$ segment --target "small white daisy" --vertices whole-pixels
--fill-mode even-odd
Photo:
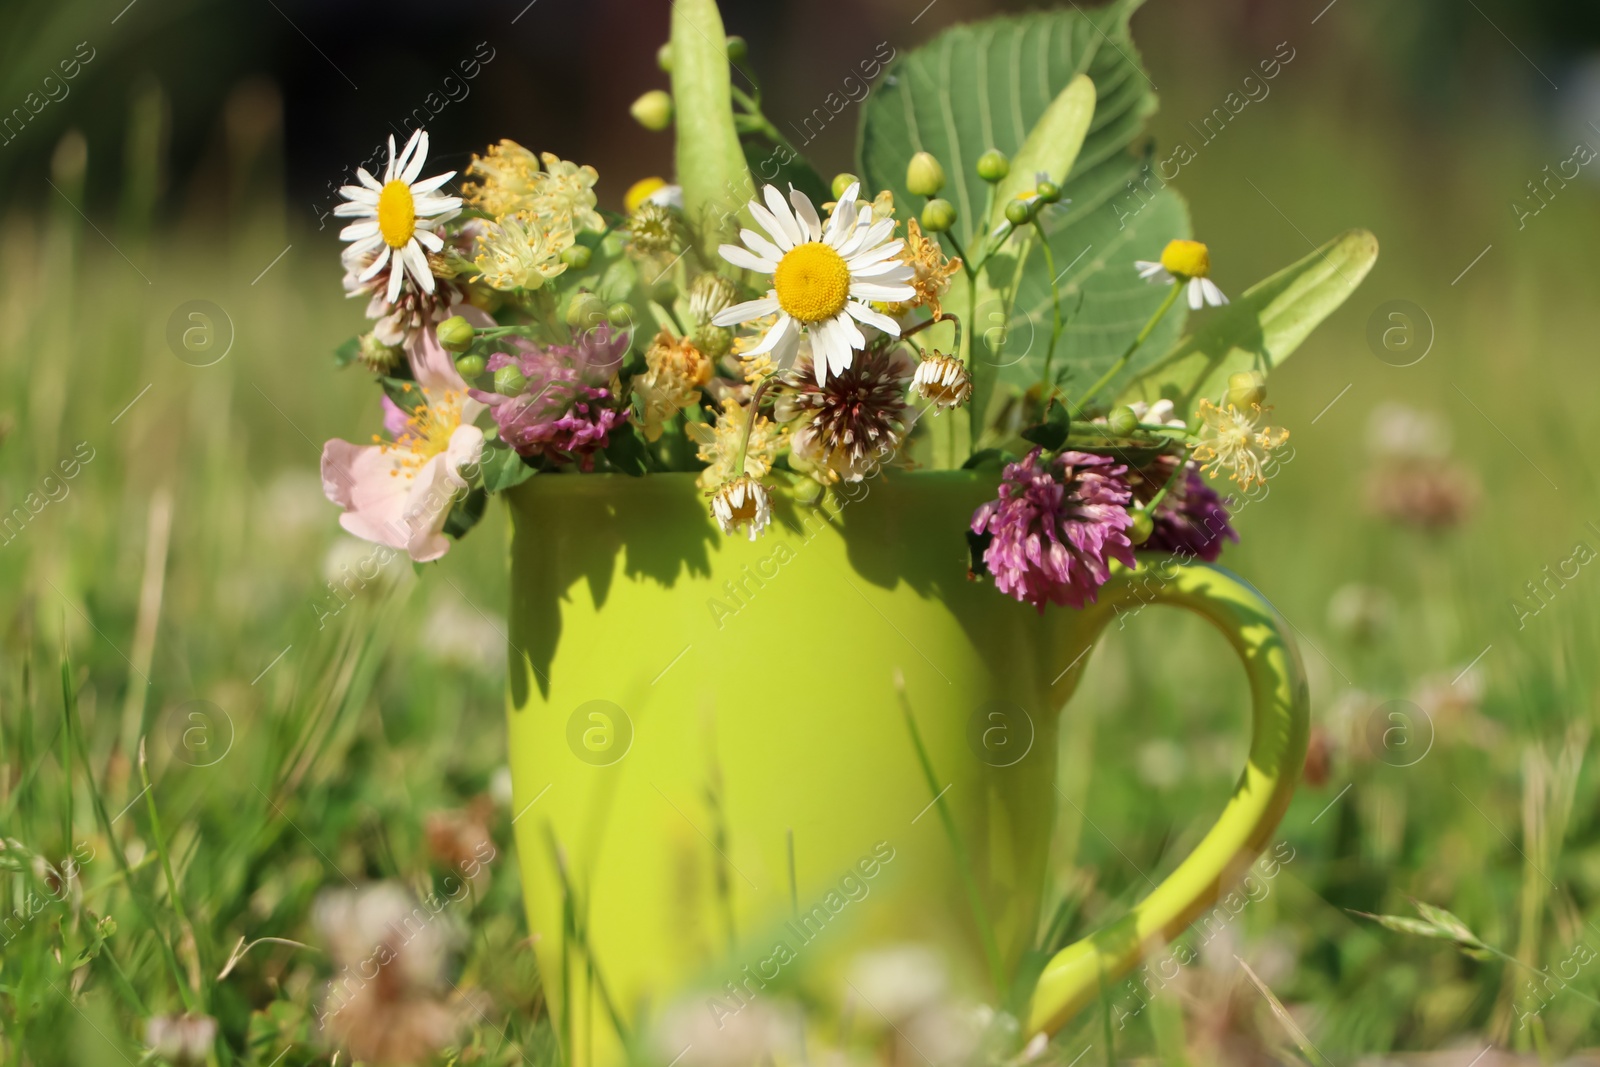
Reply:
[[[1156,284],[1188,283],[1188,303],[1191,309],[1198,310],[1204,304],[1216,307],[1227,305],[1229,300],[1209,277],[1209,252],[1207,246],[1200,242],[1182,239],[1176,239],[1169,242],[1158,261],[1135,260],[1135,265],[1141,278]]]
[[[340,238],[353,243],[343,253],[347,261],[373,257],[357,277],[358,282],[372,279],[386,268],[390,269],[385,299],[392,305],[399,297],[407,273],[424,293],[433,293],[436,284],[425,253],[442,251],[444,241],[433,231],[457,215],[462,202],[459,197],[432,195],[455,175],[454,170],[418,182],[428,152],[428,134],[418,128],[397,157],[393,136],[388,139],[389,160],[381,183],[362,167],[356,173],[361,184],[342,187],[340,191],[347,201],[335,207],[334,215],[359,218],[341,231]]]
[[[857,205],[858,182],[847,188],[824,225],[809,198],[791,186],[789,204],[771,184],[762,190],[766,205],[751,200],[750,212],[771,237],[771,241],[748,228],[740,231],[744,246],[720,245],[721,256],[738,267],[772,276],[772,287],[765,297],[731,306],[713,317],[714,325],[727,327],[776,314],[776,322],[746,357],[769,353],[781,367],[791,364],[802,332],[809,334],[819,384],[850,367],[854,352],[864,348],[867,340],[855,323],[860,322],[897,337],[900,328],[893,318],[870,307],[869,301],[901,302],[913,299],[917,291],[906,283],[915,268],[897,258],[905,242],[890,238],[895,226],[893,218],[874,221],[871,204]]]
[[[741,476],[718,487],[712,497],[712,512],[725,534],[731,534],[742,527],[747,529],[749,540],[754,541],[771,522],[771,502],[767,488],[760,482],[748,476]]]

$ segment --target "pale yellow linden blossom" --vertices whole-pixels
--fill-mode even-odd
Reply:
[[[535,196],[534,215],[552,214],[569,216],[573,229],[599,231],[605,228],[604,220],[595,209],[596,196],[592,189],[598,179],[597,171],[592,166],[580,165],[563,160],[551,153],[545,152],[541,156],[546,168]]]
[[[535,290],[565,270],[567,265],[560,258],[563,252],[574,245],[574,235],[568,221],[542,218],[525,222],[514,216],[506,216],[478,236],[479,252],[474,260],[484,283],[498,290]],[[558,223],[553,229],[546,224]]]
[[[538,158],[532,151],[509,139],[502,139],[498,144],[490,146],[484,156],[475,155],[466,170],[467,181],[462,189],[467,203],[497,218],[528,212],[533,201],[542,175]]]
[[[769,472],[777,456],[787,444],[786,432],[770,419],[758,414],[750,433],[743,472],[737,470],[739,452],[744,440],[749,411],[730,396],[723,399],[721,416],[713,427],[697,423],[689,427],[691,435],[699,442],[698,458],[709,466],[700,473],[697,483],[702,490],[711,492],[742,474],[759,480]]]
[[[1264,464],[1267,452],[1282,445],[1290,437],[1287,430],[1269,427],[1257,431],[1257,424],[1271,411],[1256,404],[1251,404],[1249,412],[1242,412],[1231,403],[1221,408],[1207,400],[1201,400],[1197,413],[1201,421],[1200,442],[1194,452],[1194,459],[1203,464],[1202,470],[1215,478],[1218,469],[1231,470],[1230,479],[1244,489],[1265,483]]]
[[[511,140],[502,140],[481,156],[475,155],[466,172],[468,179],[463,192],[467,202],[500,220],[514,216],[525,222],[543,220],[546,229],[604,230],[604,221],[595,209],[596,197],[592,189],[599,177],[594,167],[577,165],[547,152],[540,156]]]
[[[941,298],[950,284],[949,279],[963,265],[960,258],[946,258],[938,241],[925,237],[916,218],[907,221],[907,234],[905,246],[898,258],[913,267],[914,274],[908,281],[917,294],[911,301],[883,305],[888,314],[897,317],[916,307],[927,307],[936,322],[943,318]]]
[[[663,327],[645,354],[647,372],[637,379],[635,388],[642,401],[640,416],[636,420],[647,440],[656,442],[662,434],[665,422],[700,400],[700,388],[709,383],[713,370],[711,361],[686,338],[676,338]]]
[[[754,356],[740,356],[740,369],[745,382],[750,385],[755,385],[777,373],[778,369],[769,354],[762,353]]]

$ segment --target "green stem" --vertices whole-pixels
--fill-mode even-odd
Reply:
[[[1082,394],[1076,409],[1080,413],[1086,404],[1092,400],[1096,394],[1125,369],[1130,359],[1148,338],[1156,326],[1176,301],[1183,284],[1175,281],[1170,287],[1166,297],[1143,328],[1116,362],[1087,390]]]
[[[741,441],[735,477],[743,477],[746,473],[746,463],[748,447],[754,423],[759,414],[759,408],[761,400],[767,388],[772,381],[774,376],[769,376],[763,380],[752,395],[747,422]]]

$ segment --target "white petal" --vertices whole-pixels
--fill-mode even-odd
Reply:
[[[417,178],[425,161],[428,149],[428,134],[420,128],[413,133],[396,164],[397,178],[409,185]]]
[[[357,178],[360,183],[373,191],[378,192],[382,190],[382,184],[375,178],[363,167],[357,169]]]
[[[796,321],[786,313],[780,315],[776,323],[757,346],[749,350],[746,354],[752,356],[770,352],[780,345],[785,339],[786,335],[796,328]]]
[[[850,272],[852,279],[873,279],[879,281],[902,281],[912,277],[912,268],[896,260],[891,259],[884,262],[869,265],[865,267],[851,267]]]
[[[775,263],[782,258],[783,252],[774,244],[751,229],[741,229],[740,235],[746,246],[757,255]]]
[[[840,255],[848,259],[861,252],[874,248],[885,240],[892,232],[896,221],[890,218],[881,220],[864,228],[858,227],[856,233],[844,242],[837,250]]]
[[[463,202],[460,197],[426,197],[414,199],[414,211],[417,216],[422,217],[431,216],[460,208]]]
[[[339,192],[349,200],[362,204],[376,206],[378,202],[378,193],[374,191],[359,185],[345,185],[340,188]]]
[[[773,349],[770,354],[773,362],[779,370],[786,370],[793,365],[799,348],[801,334],[799,329],[793,329],[788,331],[780,342]],[[782,318],[789,318],[786,314]]]
[[[895,239],[871,249],[859,252],[847,259],[847,264],[853,271],[859,267],[868,266],[897,256],[904,247],[904,241],[900,239]]]
[[[805,243],[810,239],[804,228],[794,217],[779,191],[773,185],[766,185],[762,191],[767,206],[775,219],[795,244]]]
[[[376,253],[382,248],[387,247],[380,234],[374,234],[369,237],[358,240],[347,246],[341,254],[341,261],[345,266],[347,270],[354,268],[368,257]]]
[[[759,256],[738,245],[724,244],[719,246],[719,252],[725,260],[741,268],[771,275],[777,268],[777,262]]]
[[[887,302],[896,302],[909,300],[915,298],[916,292],[911,286],[891,285],[865,281],[851,283],[849,292],[851,297],[864,300],[873,300]]]
[[[418,241],[413,237],[401,251],[409,272],[422,290],[427,293],[434,293],[435,281],[423,250]]]
[[[855,220],[855,202],[860,186],[859,181],[850,185],[835,206],[828,222],[825,237],[826,244],[836,247],[845,239],[854,226]]]
[[[864,349],[866,345],[866,338],[848,314],[841,313],[829,322],[836,336],[842,338],[847,345],[854,351]]]
[[[1215,307],[1225,306],[1229,303],[1228,299],[1222,292],[1218,286],[1208,278],[1200,279],[1203,285],[1206,302]]]
[[[379,224],[376,220],[368,219],[361,221],[350,223],[341,230],[339,236],[341,240],[350,241],[358,240],[369,237],[379,233]]]
[[[414,233],[415,239],[422,244],[427,251],[436,253],[441,251],[444,246],[443,240],[431,230],[418,226]]]
[[[713,325],[727,327],[754,320],[776,312],[779,306],[776,296],[770,293],[767,297],[760,298],[731,306],[716,314],[712,320]]]
[[[789,198],[798,221],[805,227],[809,241],[820,241],[823,234],[822,224],[814,206],[806,195],[791,185]]]
[[[386,293],[386,302],[393,305],[398,299],[401,292],[405,273],[405,266],[403,250],[398,250],[394,256],[394,262],[390,269],[389,282]]]
[[[1204,290],[1201,278],[1190,278],[1187,286],[1188,305],[1193,310],[1199,310],[1204,304]]]
[[[846,303],[845,311],[858,321],[874,327],[889,335],[898,336],[900,332],[899,324],[891,317],[872,308],[864,303],[852,300]]]
[[[394,179],[396,170],[396,150],[394,138],[392,134],[387,137],[388,158],[383,177],[384,184]]]
[[[385,243],[379,254],[358,277],[358,281],[367,281],[376,276],[390,261],[392,249]]]
[[[796,243],[794,239],[768,210],[756,201],[751,201],[748,206],[753,218],[769,233],[776,244],[782,251],[787,251],[793,248]]]
[[[410,188],[414,196],[419,196],[437,190],[455,176],[456,171],[449,171],[428,179],[413,183]]]

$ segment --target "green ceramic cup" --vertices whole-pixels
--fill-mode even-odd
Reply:
[[[1253,694],[1250,756],[1222,816],[1186,860],[1124,918],[1054,956],[1021,1011],[1028,1033],[1055,1030],[1152,949],[1177,936],[1262,849],[1286,807],[1306,748],[1308,699],[1298,654],[1277,612],[1246,583],[1218,567],[1154,556],[1115,574],[1091,609],[1035,611],[968,577],[967,525],[974,508],[994,495],[995,478],[964,471],[888,474],[852,487],[821,509],[776,501],[774,526],[755,542],[720,534],[691,475],[535,477],[512,492],[509,732],[517,842],[530,925],[556,1028],[574,1064],[615,1064],[667,1006],[706,1011],[711,1022],[788,982],[839,995],[851,956],[874,946],[911,941],[937,947],[961,974],[1011,976],[1037,939],[1054,821],[1058,719],[1112,613],[1152,603],[1179,605],[1211,621],[1238,651]],[[967,855],[959,856],[943,823],[950,818]],[[982,900],[988,931],[976,920],[972,897]],[[920,761],[908,715],[927,753]]]

